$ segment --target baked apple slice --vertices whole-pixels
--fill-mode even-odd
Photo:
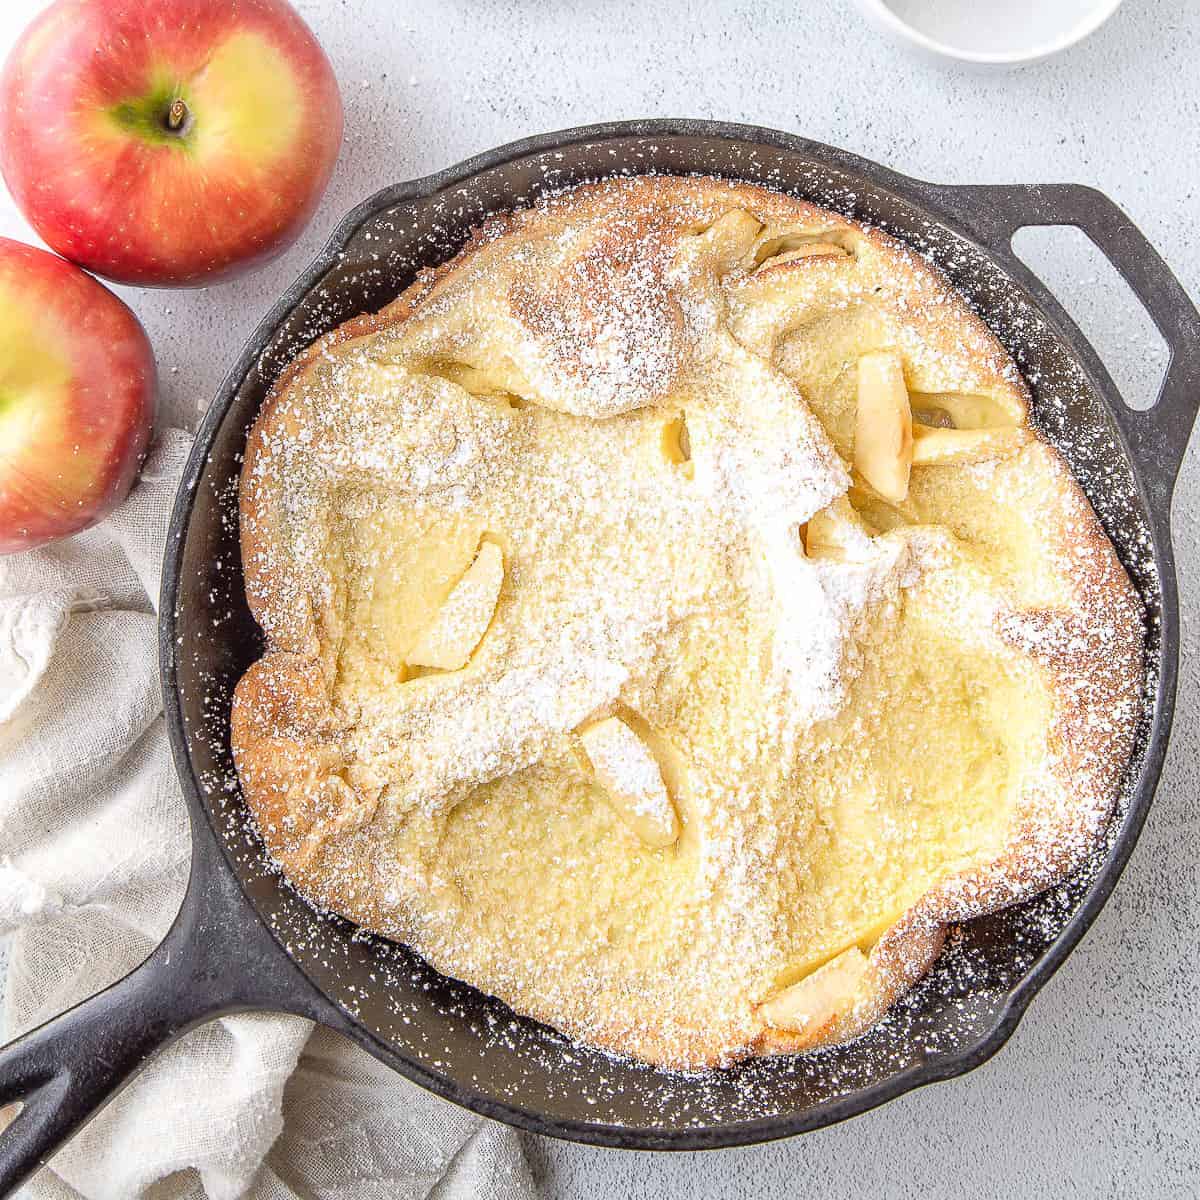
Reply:
[[[1030,442],[1034,435],[1025,427],[1019,426],[967,429],[937,428],[914,423],[912,430],[913,440],[912,465],[952,465],[977,463],[1010,457]]]
[[[453,671],[464,667],[486,632],[494,614],[504,576],[503,556],[498,544],[484,541],[481,545],[474,561],[449,594],[432,621],[423,631],[407,655],[406,662],[411,666]]]
[[[805,1045],[811,1043],[831,1021],[851,1006],[868,965],[868,959],[857,946],[852,946],[797,982],[783,989],[759,1006],[758,1013],[769,1026],[803,1035]]]
[[[913,428],[911,408],[900,357],[895,351],[881,351],[862,356],[858,362],[857,408],[855,421],[854,466],[883,498],[898,504],[907,498],[913,455]]]
[[[587,726],[580,731],[579,736],[594,772],[596,781],[619,816],[646,845],[655,848],[669,847],[678,839],[680,828],[678,816],[663,779],[660,767],[652,752],[635,731],[617,717],[609,717]]]

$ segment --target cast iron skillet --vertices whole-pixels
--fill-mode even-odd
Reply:
[[[1103,195],[1081,186],[941,186],[910,179],[837,149],[765,129],[674,120],[603,125],[539,137],[500,148],[426,179],[385,189],[348,214],[317,261],[266,316],[200,427],[176,502],[162,577],[160,644],[166,718],[193,829],[193,866],[183,907],[162,945],[130,976],[0,1051],[0,1104],[23,1097],[24,1109],[0,1141],[0,1193],[7,1192],[55,1150],[154,1053],[203,1020],[240,1010],[269,1009],[301,1014],[338,1029],[410,1079],[473,1110],[540,1133],[617,1147],[689,1150],[752,1143],[806,1131],[858,1114],[917,1086],[968,1071],[1004,1044],[1035,994],[1081,938],[1114,887],[1147,814],[1166,750],[1176,684],[1179,613],[1168,520],[1172,489],[1200,398],[1200,318],[1167,266],[1123,213]],[[551,189],[602,175],[649,172],[709,172],[779,187],[884,227],[932,255],[983,314],[1032,379],[1038,420],[1069,457],[1149,611],[1145,711],[1125,795],[1107,843],[1073,880],[1029,904],[967,924],[923,983],[874,1031],[850,1045],[803,1057],[750,1062],[723,1072],[684,1079],[580,1048],[469,987],[441,977],[405,949],[309,908],[270,868],[246,818],[228,751],[228,702],[232,686],[261,650],[260,635],[244,604],[234,503],[244,436],[278,370],[306,343],[350,316],[382,306],[421,268],[446,259],[480,219]],[[1077,225],[1108,255],[1150,313],[1172,352],[1157,406],[1145,413],[1127,408],[1092,348],[1049,293],[1014,256],[1009,240],[1020,226]]]

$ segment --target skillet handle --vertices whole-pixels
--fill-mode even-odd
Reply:
[[[0,1138],[0,1197],[11,1193],[65,1141],[156,1052],[207,1016],[211,1007],[203,990],[189,995],[187,963],[174,959],[171,937],[129,975],[0,1050],[0,1106],[21,1099],[23,1109]]]
[[[24,1106],[6,1130],[0,1131],[0,1198],[9,1195],[121,1089],[150,1057],[208,1018],[257,1008],[293,1012],[338,1024],[336,1013],[299,973],[250,908],[233,880],[215,867],[216,847],[197,843],[187,896],[165,940],[143,963],[118,982],[0,1049],[0,1108],[19,1100]]]
[[[1071,225],[1084,231],[1115,267],[1148,312],[1168,346],[1170,358],[1155,406],[1142,412],[1122,406],[1115,414],[1132,454],[1144,472],[1155,511],[1168,518],[1172,493],[1200,403],[1200,315],[1171,269],[1123,210],[1101,192],[1085,185],[1057,184],[1053,185],[950,185],[937,188],[944,202],[949,201],[957,216],[989,248],[1012,260],[1011,239],[1024,226]]]

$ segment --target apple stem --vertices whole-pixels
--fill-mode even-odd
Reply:
[[[188,116],[188,109],[184,101],[180,98],[176,98],[170,105],[167,115],[167,128],[173,132],[179,131],[183,126]]]

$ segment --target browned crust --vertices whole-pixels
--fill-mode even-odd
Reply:
[[[268,653],[240,680],[233,703],[232,742],[243,791],[270,852],[304,893],[369,927],[381,925],[380,881],[367,837],[347,815],[352,795],[331,714],[318,622],[307,603],[297,609],[277,585],[287,551],[276,520],[283,481],[271,465],[271,445],[286,434],[285,399],[304,372],[335,348],[404,323],[488,246],[503,238],[518,239],[545,208],[583,223],[615,209],[665,238],[677,237],[684,222],[704,224],[732,207],[746,208],[765,223],[817,225],[842,231],[885,259],[895,281],[895,302],[927,341],[951,354],[967,347],[980,386],[1003,396],[1027,422],[1026,389],[1004,351],[979,318],[928,263],[895,241],[809,204],[755,186],[708,179],[647,177],[596,183],[485,224],[455,258],[421,276],[382,312],[353,319],[320,339],[295,359],[275,384],[248,439],[240,498],[243,561],[249,605],[268,636]],[[1052,739],[1062,750],[1054,769],[1057,787],[1029,799],[1021,828],[999,860],[930,891],[887,931],[870,952],[868,973],[853,1010],[806,1036],[764,1027],[742,1047],[729,1047],[700,1030],[685,1054],[641,1028],[636,1052],[651,1061],[696,1065],[729,1061],[746,1053],[790,1052],[846,1040],[868,1029],[926,971],[941,949],[948,925],[1015,902],[1064,878],[1091,851],[1111,811],[1131,745],[1142,684],[1142,618],[1135,593],[1079,487],[1054,455],[1063,510],[1051,528],[1076,589],[1073,611],[1016,612],[997,633],[1040,664],[1060,705]],[[590,1024],[587,1040],[620,1052],[630,1050],[621,1026],[606,1033]],[[838,270],[835,259],[813,257],[767,270]],[[525,1006],[530,1016],[572,1030],[571,1016]],[[455,963],[433,963],[453,972]]]

